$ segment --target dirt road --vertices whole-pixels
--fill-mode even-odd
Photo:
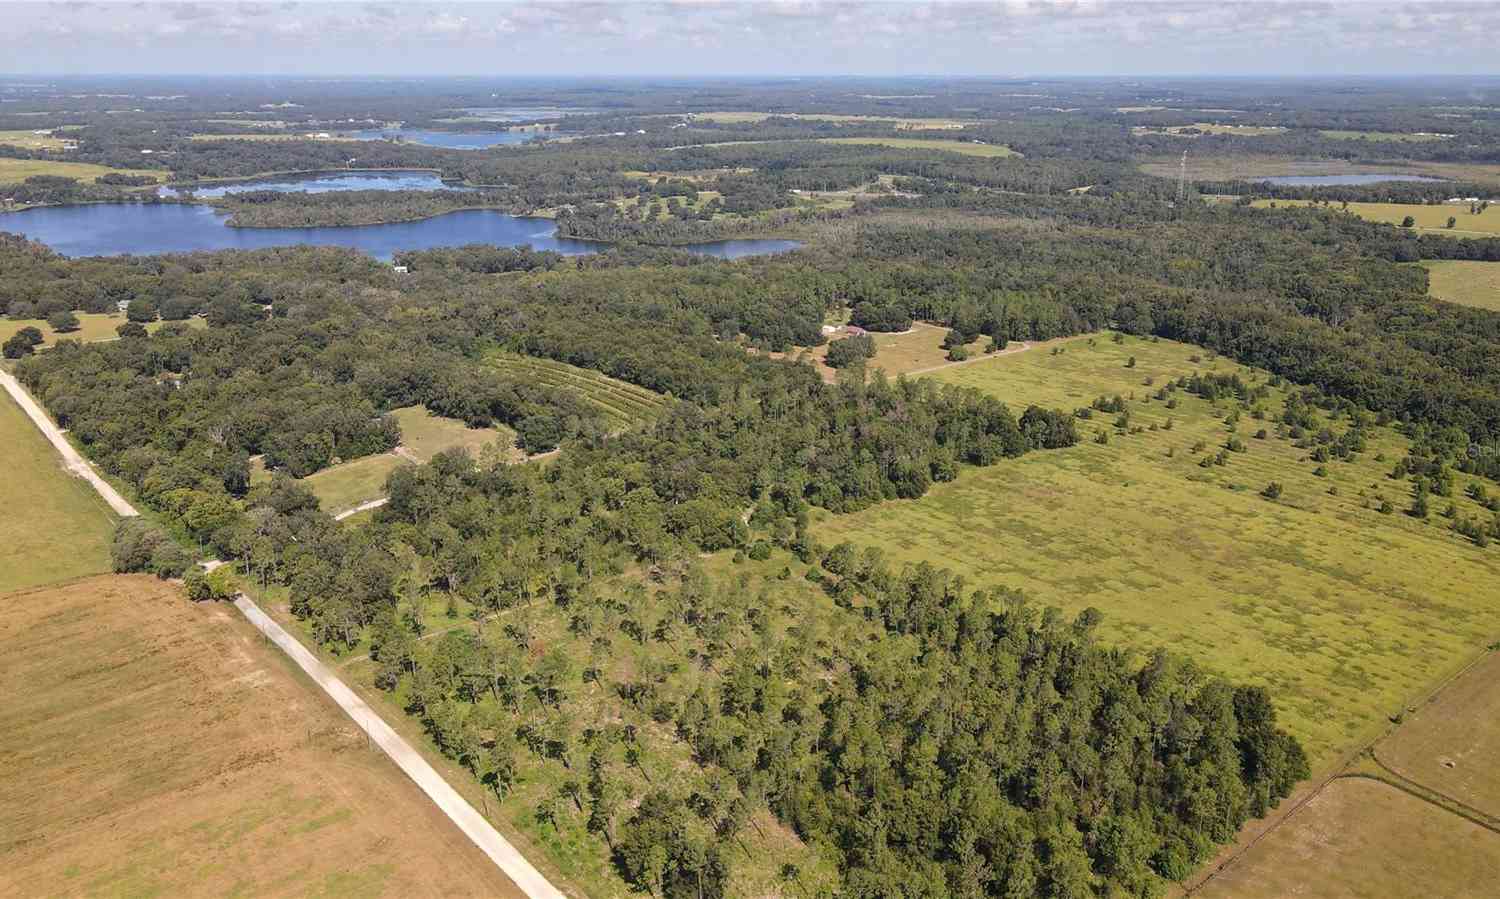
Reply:
[[[92,467],[73,447],[43,409],[11,374],[0,369],[0,383],[60,454],[70,472],[88,481],[105,500],[115,513],[123,517],[135,517],[140,513],[107,482],[94,471]]]
[[[563,894],[549,882],[476,810],[447,783],[415,749],[386,724],[383,719],[296,639],[268,616],[249,598],[241,595],[234,601],[237,608],[306,672],[428,796],[525,894],[533,899],[562,899]]]

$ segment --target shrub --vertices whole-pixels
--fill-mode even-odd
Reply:
[[[1282,496],[1283,489],[1282,485],[1278,482],[1272,481],[1261,491],[1261,495],[1267,499],[1276,500]]]

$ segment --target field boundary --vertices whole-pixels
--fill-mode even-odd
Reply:
[[[236,608],[303,670],[438,807],[484,853],[531,899],[561,899],[565,895],[555,887],[410,745],[385,722],[383,718],[297,640],[271,618],[245,594],[239,593],[233,602]]]
[[[63,458],[67,470],[75,476],[80,477],[90,483],[116,514],[122,517],[138,517],[139,513],[115,488],[106,482],[63,436],[63,432],[53,423],[46,413],[12,374],[0,369],[0,383]]]
[[[1238,861],[1268,835],[1282,826],[1334,782],[1341,779],[1362,778],[1378,781],[1487,829],[1500,833],[1500,828],[1473,817],[1404,785],[1374,773],[1350,770],[1361,757],[1368,756],[1374,763],[1390,775],[1463,808],[1467,806],[1390,769],[1376,757],[1376,747],[1407,722],[1403,721],[1385,728],[1367,743],[1347,754],[1335,770],[1308,788],[1307,794],[1295,802],[1241,847],[1235,848],[1231,854],[1191,886],[1183,886],[1180,896],[1191,897]],[[1487,644],[1469,660],[1429,689],[1404,705],[1411,707],[1430,703],[1455,682],[1484,661],[1493,650]]]

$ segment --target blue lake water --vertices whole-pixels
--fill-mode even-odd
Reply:
[[[351,136],[360,140],[385,140],[392,139],[429,146],[453,149],[482,149],[494,146],[522,144],[540,135],[523,131],[449,132],[399,129],[355,131]]]
[[[324,173],[280,177],[273,179],[206,184],[191,190],[196,196],[206,198],[222,196],[226,194],[251,191],[298,192],[316,193],[359,190],[462,190],[467,188],[445,184],[435,172],[410,170],[379,171],[360,171]],[[159,189],[162,196],[173,196],[179,192],[167,187]]]
[[[1246,179],[1252,181],[1268,182],[1272,184],[1288,186],[1324,186],[1365,185],[1386,182],[1440,182],[1448,179],[1420,175],[1400,174],[1348,174],[1344,175],[1301,176],[1283,176]]]
[[[419,221],[346,227],[282,228],[259,229],[227,227],[226,218],[206,206],[170,203],[152,204],[111,203],[38,208],[0,214],[0,231],[18,233],[69,256],[148,255],[179,252],[261,248],[294,245],[340,246],[356,249],[380,259],[389,259],[394,252],[479,243],[501,246],[524,246],[574,255],[600,251],[604,244],[556,237],[552,220],[513,216],[491,210],[458,211]],[[790,251],[801,244],[790,240],[728,240],[682,247],[693,252],[728,259]]]

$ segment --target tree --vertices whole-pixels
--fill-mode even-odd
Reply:
[[[56,333],[69,333],[79,330],[80,326],[79,318],[70,311],[66,310],[59,310],[48,316],[48,323]]]
[[[1283,491],[1282,485],[1278,482],[1272,481],[1261,491],[1261,495],[1266,498],[1271,500],[1275,500],[1279,499]]]
[[[1412,228],[1415,224],[1414,216],[1408,215],[1403,218],[1401,225],[1404,228]]]
[[[142,338],[148,336],[148,332],[144,325],[137,322],[127,322],[120,325],[115,329],[118,336],[122,339]]]
[[[1451,229],[1455,228],[1456,224],[1456,217],[1450,216],[1447,220],[1446,224],[1446,228]]]
[[[8,359],[16,359],[33,354],[35,345],[20,334],[17,334],[6,340],[0,350],[4,357]]]
[[[157,320],[157,305],[147,298],[137,298],[130,301],[127,306],[126,313],[128,321],[140,323],[147,323]]]

